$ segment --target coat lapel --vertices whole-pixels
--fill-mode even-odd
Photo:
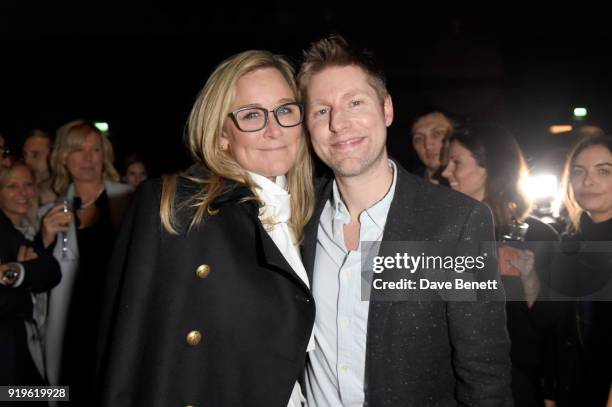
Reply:
[[[263,254],[263,259],[266,266],[282,272],[289,276],[306,291],[310,292],[309,288],[295,272],[289,264],[274,242],[268,234],[259,220],[256,217],[254,220],[257,226],[258,240],[261,244],[261,251]]]
[[[258,252],[262,254],[261,260],[263,265],[286,274],[306,291],[310,292],[309,288],[295,272],[264,228],[258,217],[259,209],[255,201],[251,200],[247,201],[242,200],[253,196],[252,191],[244,185],[233,182],[228,182],[227,191],[217,198],[212,206],[215,209],[220,209],[223,213],[223,206],[238,205],[244,212],[246,217],[254,222],[256,229],[256,236]]]

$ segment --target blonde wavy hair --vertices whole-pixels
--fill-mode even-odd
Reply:
[[[51,169],[54,174],[53,189],[58,195],[64,195],[73,179],[65,164],[66,157],[72,152],[81,146],[82,142],[89,134],[94,133],[99,135],[102,143],[103,155],[103,179],[119,182],[119,174],[113,165],[114,155],[112,144],[97,128],[87,121],[79,119],[70,122],[60,127],[57,131],[56,137],[51,155]]]
[[[220,138],[235,97],[236,83],[242,76],[260,69],[271,68],[278,70],[283,76],[297,98],[298,93],[294,69],[284,57],[260,50],[252,50],[237,54],[222,62],[213,72],[199,94],[189,116],[186,138],[187,147],[196,162],[204,166],[208,171],[203,177],[197,177],[183,173],[164,177],[160,210],[162,225],[170,233],[178,235],[175,206],[177,183],[179,178],[184,178],[201,185],[199,191],[184,204],[196,209],[189,226],[190,228],[200,223],[206,214],[213,215],[217,213],[211,206],[212,202],[224,193],[227,181],[232,180],[247,186],[252,190],[256,186],[246,171],[234,158],[229,150],[220,150]],[[297,238],[301,241],[304,227],[312,215],[314,204],[314,191],[312,183],[312,166],[306,134],[303,127],[296,162],[287,175],[288,189],[291,195],[291,224]]]

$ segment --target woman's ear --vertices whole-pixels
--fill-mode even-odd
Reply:
[[[230,141],[225,129],[223,129],[219,138],[219,147],[218,145],[219,150],[224,151],[225,151],[229,150],[230,145]]]

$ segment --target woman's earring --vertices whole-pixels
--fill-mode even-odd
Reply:
[[[221,151],[226,151],[228,149],[228,145],[224,144],[221,144],[219,148],[220,148]]]

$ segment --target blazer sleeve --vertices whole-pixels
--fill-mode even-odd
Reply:
[[[30,295],[30,291],[35,293],[47,291],[57,285],[61,279],[61,272],[58,263],[51,254],[41,250],[35,250],[39,258],[21,263],[25,272],[25,276],[23,281],[19,287],[10,287],[0,286],[0,317],[22,316],[25,317],[31,316],[32,303]],[[3,224],[0,234],[4,240],[5,237],[7,244],[3,249],[3,260],[7,262],[15,261],[18,249],[20,245],[31,246],[31,243],[24,238],[19,232],[10,226]]]
[[[26,288],[35,293],[48,291],[57,285],[61,279],[61,273],[59,265],[57,261],[49,252],[43,250],[41,251],[37,251],[38,258],[30,261],[22,262],[25,272],[25,277],[21,287]]]
[[[101,405],[130,405],[137,404],[130,399],[131,393],[135,391],[139,361],[142,356],[142,344],[146,343],[146,336],[150,334],[150,329],[146,327],[148,308],[152,300],[152,280],[155,272],[160,238],[159,195],[156,185],[153,181],[146,181],[139,188],[121,227],[110,263],[107,280],[105,285],[103,309],[100,322],[100,337],[97,348],[96,389]]]
[[[460,240],[473,242],[481,253],[487,252],[489,260],[485,269],[476,272],[478,281],[496,279],[499,290],[488,290],[476,301],[456,301],[447,303],[447,316],[451,343],[453,350],[453,363],[457,377],[456,397],[461,406],[512,406],[512,398],[510,386],[511,380],[510,343],[506,326],[505,297],[499,276],[493,225],[491,212],[485,205],[477,203],[473,208],[463,228]]]

